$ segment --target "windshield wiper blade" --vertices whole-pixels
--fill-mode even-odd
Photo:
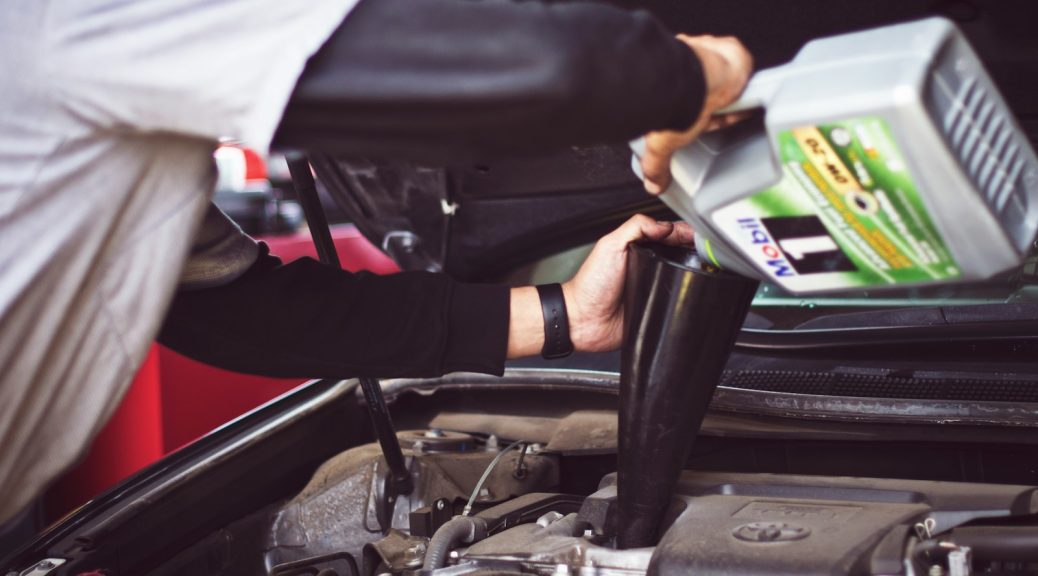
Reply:
[[[910,327],[987,322],[1010,322],[1024,320],[1038,320],[1038,303],[992,303],[991,304],[973,305],[889,308],[822,315],[808,320],[796,326],[793,330],[828,329]]]
[[[869,325],[835,328],[820,328],[784,330],[764,330],[743,328],[736,344],[737,348],[773,350],[814,350],[870,346],[894,346],[906,344],[952,342],[1038,341],[1038,319],[1034,318],[991,320],[984,320],[966,315],[962,315],[949,322],[920,325]]]

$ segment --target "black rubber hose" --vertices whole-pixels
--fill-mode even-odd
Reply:
[[[465,542],[475,542],[486,537],[487,531],[486,522],[479,518],[463,516],[456,516],[444,524],[435,532],[428,545],[423,565],[423,570],[432,570],[444,567],[450,550]]]
[[[992,561],[1031,562],[1038,561],[1038,527],[1032,526],[971,526],[953,529],[947,539],[960,546],[966,546],[970,548],[974,558]]]

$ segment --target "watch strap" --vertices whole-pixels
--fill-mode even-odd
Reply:
[[[565,357],[571,354],[574,349],[570,336],[568,317],[562,288],[560,284],[556,283],[536,286],[540,299],[544,323],[544,343],[541,354],[544,359],[555,359]]]

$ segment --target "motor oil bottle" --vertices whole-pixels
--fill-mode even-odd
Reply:
[[[789,64],[755,73],[738,103],[729,109],[761,108],[757,118],[708,134],[676,153],[672,161],[673,183],[660,198],[696,228],[698,251],[721,268],[769,281],[794,294],[866,288],[899,287],[982,279],[1018,266],[1030,250],[1038,225],[1038,158],[964,35],[948,20],[930,19],[820,39],[807,43]]]

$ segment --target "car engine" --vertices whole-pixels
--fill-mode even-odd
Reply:
[[[526,418],[514,416],[509,424],[487,417],[488,404],[476,405],[428,428],[392,434],[375,385],[364,391],[380,444],[346,450],[321,466],[306,488],[274,512],[263,568],[271,575],[318,574],[451,576],[497,574],[677,576],[683,574],[968,574],[978,568],[987,573],[1023,573],[1035,567],[1038,532],[1025,524],[1038,510],[1038,489],[1028,486],[956,483],[898,479],[766,474],[686,469],[687,461],[758,283],[717,269],[691,251],[656,245],[635,245],[628,250],[618,411],[574,412],[550,424],[542,400]],[[547,437],[537,424],[556,429]]]
[[[265,570],[272,575],[305,574],[373,576],[377,575],[542,574],[566,575],[653,574],[969,574],[972,566],[990,574],[1023,574],[1032,569],[1037,530],[1012,521],[1038,512],[1038,491],[1035,487],[890,479],[684,471],[665,516],[657,544],[645,548],[617,549],[617,474],[606,474],[591,494],[559,493],[560,475],[589,460],[534,443],[506,442],[494,436],[430,429],[399,433],[416,489],[409,495],[387,499],[385,462],[376,444],[355,447],[324,463],[306,488],[272,514],[265,549]]]

